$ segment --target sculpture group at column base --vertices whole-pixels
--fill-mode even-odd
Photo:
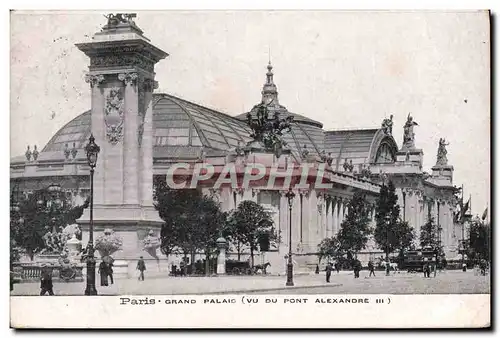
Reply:
[[[114,259],[113,268],[114,275],[117,277],[133,277],[138,259],[142,256],[146,260],[152,271],[159,270],[153,267],[150,261],[154,262],[154,266],[158,265],[158,260],[149,253],[144,250],[144,240],[148,235],[150,231],[153,231],[154,236],[159,237],[163,220],[159,218],[158,213],[153,207],[129,206],[94,206],[93,224],[94,224],[93,236],[95,245],[98,238],[102,235],[106,229],[112,230],[122,241],[121,249],[111,254]],[[82,230],[82,243],[85,248],[89,240],[89,209],[85,209],[84,213],[78,221]],[[98,265],[101,260],[101,254],[97,245],[95,253]],[[156,254],[160,256],[159,249]]]

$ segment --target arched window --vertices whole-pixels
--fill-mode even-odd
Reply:
[[[393,163],[395,162],[395,158],[391,148],[388,143],[384,143],[378,148],[376,156],[375,163]]]

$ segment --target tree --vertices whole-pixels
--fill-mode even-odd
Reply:
[[[431,248],[439,255],[443,252],[441,243],[439,239],[439,227],[435,222],[433,217],[430,217],[425,224],[421,227],[420,234],[420,245],[422,248],[427,247]]]
[[[240,203],[230,216],[228,222],[228,232],[232,241],[241,243],[249,247],[250,251],[251,261],[252,266],[254,266],[254,252],[257,248],[259,244],[259,240],[263,234],[267,236],[271,242],[272,242],[277,240],[277,236],[271,216],[263,207],[255,202],[247,200]]]
[[[210,257],[215,251],[217,247],[216,242],[217,238],[220,237],[224,230],[226,214],[221,211],[219,203],[209,196],[204,195],[200,190],[192,189],[171,189],[167,186],[165,181],[156,179],[155,184],[155,206],[159,212],[160,217],[166,222],[162,225],[160,236],[161,243],[160,248],[163,254],[167,255],[172,254],[183,254],[185,259],[189,253],[192,258],[199,249],[204,252],[207,260],[206,264],[206,273],[208,273],[208,261]]]
[[[317,253],[319,260],[320,263],[323,258],[325,258],[328,260],[331,259],[335,259],[342,255],[343,254],[341,250],[341,244],[337,236],[332,236],[334,237],[325,238],[322,240],[318,246],[318,253]]]
[[[490,262],[491,254],[491,234],[490,225],[481,220],[476,216],[471,222],[469,229],[469,258],[474,261],[483,259]]]
[[[356,256],[358,252],[364,249],[368,240],[371,230],[369,226],[370,221],[368,204],[367,204],[365,196],[362,192],[356,191],[348,205],[349,211],[346,217],[342,223],[341,228],[338,234],[338,241],[340,245],[340,250],[348,255],[348,258],[351,259]]]
[[[23,251],[33,260],[35,254],[39,253],[45,250],[50,250],[51,248],[47,246],[46,239],[50,237],[57,237],[57,233],[61,232],[67,224],[73,224],[82,215],[83,209],[87,207],[88,202],[81,206],[77,206],[73,207],[69,200],[63,199],[57,208],[51,208],[47,205],[50,198],[47,189],[42,189],[35,192],[26,199],[16,201],[12,200],[11,203],[14,206],[11,211],[11,217],[10,221],[11,231],[11,238],[17,247]]]
[[[381,188],[376,208],[376,227],[374,233],[374,238],[379,248],[386,253],[386,262],[389,262],[389,254],[398,249],[403,250],[411,245],[414,236],[413,229],[409,226],[407,222],[403,222],[400,218],[400,208],[397,202],[398,198],[395,192],[395,188],[391,180],[388,185],[383,184]]]

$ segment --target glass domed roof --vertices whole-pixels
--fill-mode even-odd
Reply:
[[[246,122],[240,119],[202,106],[168,94],[155,94],[153,100],[153,158],[194,158],[199,157],[203,148],[209,154],[222,154],[231,149],[235,148],[239,143],[243,145],[251,141],[250,135],[251,131]],[[40,153],[39,161],[63,160],[66,144],[71,149],[75,147],[78,151],[76,157],[83,159],[85,155],[83,149],[90,135],[91,117],[91,112],[87,111],[73,119],[56,133]],[[314,151],[318,153],[322,150],[324,137],[322,129],[310,124],[299,123],[294,121],[291,132],[284,135],[284,139],[294,154],[298,155],[305,144],[309,151]]]
[[[247,124],[247,118],[246,114],[234,117],[180,98],[167,94],[153,94],[153,159],[186,159],[199,157],[204,149],[206,155],[222,155],[240,145],[244,145],[251,141],[250,135],[251,131]],[[262,101],[274,117],[274,112],[278,112],[282,118],[294,116],[291,131],[284,134],[284,140],[296,158],[300,158],[305,145],[309,153],[319,154],[323,151],[325,139],[321,123],[300,115],[291,113],[283,106],[279,104],[277,88],[273,81],[272,65],[268,64],[267,79],[262,91]],[[65,160],[64,152],[68,147],[75,154],[77,159],[86,158],[83,149],[90,135],[91,123],[91,111],[87,111],[75,118],[58,131],[41,151],[38,160],[43,161],[54,161]],[[251,116],[256,113],[257,105],[250,111]]]

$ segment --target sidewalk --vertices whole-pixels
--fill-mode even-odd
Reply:
[[[294,287],[289,287],[285,286],[287,276],[231,276],[209,277],[175,277],[153,278],[140,281],[134,278],[130,279],[116,279],[115,284],[107,287],[96,286],[99,295],[150,295],[154,294],[165,295],[183,295],[237,293],[279,290],[294,288],[302,288],[333,287],[342,285],[333,278],[331,283],[326,283],[324,275],[306,275],[294,276]],[[54,283],[54,291],[56,295],[83,295],[85,288],[85,282],[77,283]],[[11,294],[12,296],[29,295],[38,295],[40,290],[38,283],[25,283],[21,284],[16,284]]]

